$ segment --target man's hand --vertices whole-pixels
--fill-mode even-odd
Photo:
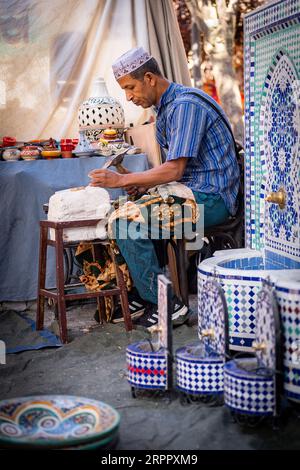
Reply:
[[[130,186],[125,188],[127,193],[131,196],[135,196],[142,195],[146,192],[148,188],[147,187],[137,186]]]
[[[115,188],[122,187],[122,183],[123,175],[114,172],[106,169],[102,170],[103,169],[96,169],[91,171],[88,175],[91,179],[90,186],[98,187],[102,187]]]

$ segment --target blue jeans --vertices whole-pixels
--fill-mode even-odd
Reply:
[[[120,250],[127,264],[135,286],[138,291],[140,296],[146,301],[157,304],[157,275],[163,272],[159,265],[154,246],[150,238],[125,239],[124,234],[120,234],[117,220],[117,232],[116,240]],[[220,195],[202,193],[198,192],[194,192],[196,203],[204,205],[204,226],[212,226],[223,222],[229,217],[229,213]],[[129,221],[125,228],[125,233],[128,228]]]

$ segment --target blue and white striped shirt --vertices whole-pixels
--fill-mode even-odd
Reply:
[[[230,133],[222,119],[211,106],[190,92],[195,92],[212,101],[226,119],[224,112],[213,99],[199,89],[193,89],[172,82],[163,94],[157,107],[156,135],[159,145],[166,150],[166,161],[172,160],[182,157],[189,158],[182,178],[180,181],[193,190],[205,193],[220,194],[229,212],[234,215],[236,211],[236,203],[239,186],[239,170],[233,141]]]

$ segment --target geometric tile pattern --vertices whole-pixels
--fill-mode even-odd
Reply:
[[[205,348],[198,345],[198,347],[190,345],[179,349],[176,352],[176,372],[177,388],[182,391],[189,394],[219,394],[223,393],[223,374],[224,358],[216,355],[215,357],[205,357]]]
[[[261,108],[261,113],[264,117],[260,148],[261,160],[266,166],[262,164],[263,184],[263,191],[261,195],[261,211],[263,224],[261,234],[266,249],[284,254],[299,260],[300,251],[299,236],[299,160],[298,156],[300,135],[299,134],[300,123],[299,114],[299,83],[296,70],[285,51],[278,50],[267,75],[264,87],[266,91],[262,93]],[[281,208],[276,204],[265,202],[264,196],[270,192],[275,192],[284,189],[286,200],[285,208]]]
[[[256,306],[256,344],[265,346],[263,347],[265,348],[256,350],[256,356],[260,365],[265,367],[273,371],[277,370],[276,350],[280,345],[276,343],[276,339],[279,335],[279,327],[280,329],[278,307],[273,290],[270,286],[265,285],[258,294]]]
[[[224,400],[226,405],[231,409],[240,413],[252,415],[273,415],[275,410],[275,387],[273,374],[260,375],[257,369],[258,364],[256,358],[249,358],[247,359],[238,359],[227,362],[224,366]]]
[[[261,280],[258,276],[230,275],[224,275],[218,274],[217,279],[224,291],[225,298],[227,303],[228,315],[229,341],[229,349],[237,351],[252,351],[252,343],[255,338],[255,327],[256,323],[255,314],[255,306],[258,292],[261,288]],[[215,275],[204,268],[206,267],[200,265],[198,269],[198,308],[199,308],[203,286],[207,279]],[[199,309],[199,316],[202,314]]]
[[[206,351],[208,355],[212,352],[221,356],[224,357],[228,339],[225,337],[228,330],[228,325],[226,301],[224,295],[221,285],[214,280],[208,279],[202,286],[198,308],[198,335],[201,342],[202,340]],[[208,330],[212,331],[212,335],[205,336],[203,333]]]
[[[280,253],[293,262],[298,261],[300,265],[299,198],[299,140],[299,100],[297,95],[299,88],[300,54],[300,0],[287,0],[269,3],[245,16],[245,155],[245,190],[246,246],[260,250],[267,248],[272,254]],[[285,190],[287,203],[285,209],[281,209],[275,204],[265,202],[266,193],[270,191],[275,192],[282,188]],[[286,262],[284,268],[288,267]]]
[[[161,349],[158,351],[149,351],[149,343],[145,341],[131,344],[126,349],[126,359],[128,372],[128,376],[127,378],[130,385],[136,388],[142,388],[156,390],[166,390],[167,386],[167,363],[165,351]]]
[[[300,288],[299,284],[291,283],[291,287],[284,287],[278,283],[275,287],[277,300],[279,308],[283,331],[283,346],[284,382],[284,390],[288,398],[294,401],[300,402]]]

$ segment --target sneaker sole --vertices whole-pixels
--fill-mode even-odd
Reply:
[[[131,319],[137,319],[141,317],[144,313],[144,309],[138,312],[132,313],[130,315]],[[113,318],[111,319],[112,323],[119,323],[124,322],[124,317],[123,317],[115,319]]]
[[[182,315],[174,320],[172,320],[172,326],[179,326],[185,323],[186,323],[189,318],[189,316],[187,312],[185,315]]]
[[[182,316],[186,315],[188,311],[188,307],[185,305],[184,304],[181,308],[181,309],[176,312],[172,314],[172,321],[176,320],[177,319],[181,316]]]

